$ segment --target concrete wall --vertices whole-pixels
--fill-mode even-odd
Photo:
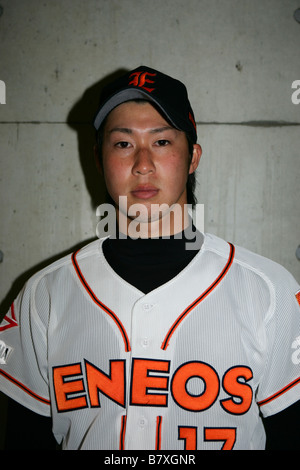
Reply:
[[[100,84],[119,69],[147,64],[177,77],[186,83],[195,112],[203,155],[198,174],[198,202],[205,205],[205,231],[211,232],[280,262],[300,281],[300,263],[295,254],[300,241],[299,209],[300,141],[299,134],[300,104],[292,104],[292,83],[300,78],[299,46],[300,42],[300,24],[292,17],[299,6],[298,0],[153,0],[24,0],[0,0],[0,79],[6,84],[6,104],[0,104],[0,141],[1,157],[0,178],[1,214],[0,237],[0,298],[4,312],[28,275],[80,243],[94,237],[97,220],[94,208],[103,201],[103,182],[96,176],[92,155],[93,131],[88,125],[96,109]]]
[[[93,131],[89,124],[96,110],[100,85],[117,70],[147,64],[177,77],[186,83],[195,112],[203,155],[198,174],[198,202],[205,205],[205,231],[211,232],[280,262],[300,280],[300,263],[295,254],[300,241],[299,207],[300,143],[299,133],[300,104],[292,104],[292,83],[300,78],[299,46],[300,42],[300,24],[292,17],[299,6],[298,0],[150,0],[47,0],[0,0],[0,79],[6,84],[6,104],[0,104],[0,138],[1,160],[0,185],[1,207],[0,244],[0,297],[4,311],[27,277],[38,268],[82,242],[94,237],[97,220],[94,208],[103,201],[103,181],[96,176],[92,154]]]
[[[6,100],[0,97],[0,147],[1,151],[0,182],[1,211],[0,234],[0,289],[1,315],[5,312],[29,275],[58,256],[70,251],[79,244],[94,237],[97,220],[94,208],[103,201],[103,182],[96,174],[92,156],[93,130],[89,125],[97,106],[99,85],[118,70],[145,64],[174,75],[186,83],[195,112],[203,155],[198,174],[198,202],[205,205],[205,230],[271,258],[286,266],[300,282],[300,263],[295,254],[300,241],[299,207],[300,145],[300,104],[292,104],[292,83],[300,78],[299,46],[300,42],[300,25],[293,17],[295,10],[300,7],[299,0],[82,0],[0,0],[0,71],[1,91],[5,83]]]

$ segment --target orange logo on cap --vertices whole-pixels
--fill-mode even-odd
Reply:
[[[152,77],[156,76],[156,73],[152,73],[144,72],[140,71],[142,72],[135,72],[130,75],[130,78],[133,77],[133,80],[129,82],[129,85],[133,85],[142,88],[151,93],[154,89],[155,88],[149,88],[145,86],[144,87],[145,83],[154,83],[154,81],[147,78],[147,76],[151,76]]]
[[[197,130],[196,125],[196,124],[191,113],[189,113],[189,118],[193,125],[195,129],[196,130]]]

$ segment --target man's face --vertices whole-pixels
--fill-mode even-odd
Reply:
[[[184,133],[172,127],[156,110],[149,102],[135,102],[131,101],[120,105],[109,114],[104,129],[102,155],[104,176],[108,192],[118,207],[120,196],[127,196],[127,207],[137,204],[143,204],[147,211],[149,221],[152,208],[166,203],[170,208],[175,203],[182,207],[187,203],[186,186],[188,174],[196,169],[201,155],[201,147],[195,144],[192,161],[189,156],[187,139]],[[152,218],[155,211],[152,210]]]

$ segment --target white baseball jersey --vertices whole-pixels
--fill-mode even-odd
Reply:
[[[58,442],[63,441],[63,449],[117,449],[172,450],[265,449],[265,435],[259,412],[266,417],[279,412],[300,399],[300,328],[299,285],[285,269],[274,262],[232,245],[212,235],[206,234],[201,250],[179,275],[146,295],[120,278],[107,263],[102,251],[103,240],[96,240],[79,251],[56,262],[32,277],[14,302],[0,326],[0,386],[2,391],[33,411],[53,418],[53,432]]]

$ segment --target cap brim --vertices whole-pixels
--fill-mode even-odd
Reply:
[[[158,101],[142,90],[131,88],[122,90],[108,99],[101,108],[98,113],[94,121],[94,127],[98,130],[105,119],[110,112],[119,105],[125,102],[130,101],[136,99],[145,99],[156,104],[159,108],[168,121],[176,128],[182,130],[174,121],[166,110]]]

